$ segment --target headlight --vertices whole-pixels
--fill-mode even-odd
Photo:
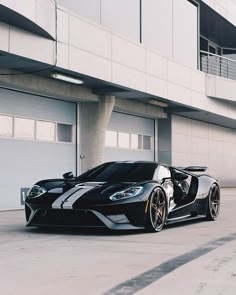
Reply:
[[[134,197],[142,193],[143,191],[143,187],[139,186],[135,187],[132,187],[120,192],[118,192],[116,193],[111,196],[110,195],[110,199],[113,201],[116,201],[129,198]]]
[[[43,194],[47,192],[48,191],[44,188],[40,186],[36,185],[34,185],[27,193],[27,197],[29,198],[33,198],[38,197]]]

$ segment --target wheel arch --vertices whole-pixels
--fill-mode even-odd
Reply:
[[[218,215],[219,217],[221,199],[221,195],[219,183],[216,181],[214,181],[211,185],[208,193],[206,207],[206,216],[207,220],[213,220],[217,219]],[[214,186],[216,186],[218,190],[219,198],[218,207],[216,207],[217,212],[216,215],[217,216],[213,216],[211,212],[210,214],[210,207],[211,207],[210,203],[210,199],[212,192]]]
[[[153,232],[157,232],[161,230],[166,223],[166,221],[168,213],[168,201],[166,193],[164,189],[161,185],[159,185],[159,184],[155,186],[150,193],[148,198],[147,201],[145,212],[145,221],[146,227],[145,225],[146,231]],[[151,225],[150,214],[149,210],[150,210],[151,203],[150,203],[155,194],[155,192],[159,189],[160,189],[165,199],[165,218],[163,226],[158,230],[154,230],[152,226]]]

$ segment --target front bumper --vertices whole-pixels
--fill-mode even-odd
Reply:
[[[32,209],[29,204],[25,204],[25,209],[27,222],[26,226],[71,227],[94,227],[107,228],[115,230],[143,229],[145,223],[144,204],[137,204],[132,206],[128,205],[122,207],[118,207],[116,211],[114,207],[81,209],[63,209],[41,208],[36,208]]]

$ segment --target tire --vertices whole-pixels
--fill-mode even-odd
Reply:
[[[167,216],[167,201],[166,196],[163,190],[159,187],[157,187],[151,195],[148,202],[149,202],[147,211],[146,216],[146,223],[145,228],[147,232],[158,232],[162,230],[165,224]]]
[[[213,184],[210,190],[208,198],[207,209],[207,214],[206,216],[207,220],[211,220],[212,221],[216,219],[218,217],[220,209],[220,191],[219,187],[215,184]]]

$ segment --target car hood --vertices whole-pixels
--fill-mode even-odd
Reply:
[[[76,186],[79,190],[78,191],[78,198],[74,204],[74,206],[88,204],[88,205],[97,204],[97,205],[109,202],[113,202],[108,198],[115,193],[123,190],[135,184],[136,183],[92,183],[86,182],[88,183],[83,183]]]
[[[123,190],[138,183],[132,182],[122,182],[118,183],[104,182],[92,182],[74,183],[66,182],[62,180],[44,180],[36,184],[44,187],[48,192],[38,198],[29,199],[28,201],[32,203],[38,203],[51,205],[56,206],[64,202],[66,209],[66,205],[71,206],[74,208],[90,205],[100,205],[104,204],[113,203],[109,197],[115,193]]]

